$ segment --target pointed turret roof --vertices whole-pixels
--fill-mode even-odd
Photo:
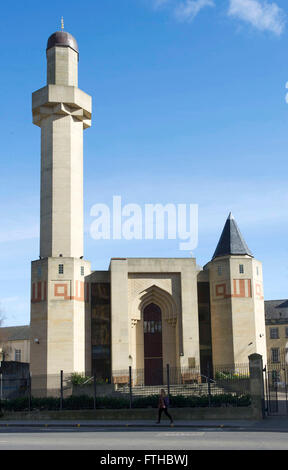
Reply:
[[[248,247],[243,237],[233,216],[231,211],[227,219],[215,252],[212,258],[213,259],[217,257],[228,255],[246,255],[253,256]]]

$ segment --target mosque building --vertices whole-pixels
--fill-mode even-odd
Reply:
[[[204,373],[208,367],[247,363],[249,354],[260,353],[266,359],[266,345],[262,265],[251,253],[232,215],[227,218],[221,237],[212,258],[203,268],[198,266],[195,258],[113,258],[107,271],[92,270],[90,262],[84,258],[83,237],[83,131],[91,126],[92,98],[78,87],[78,72],[79,52],[77,42],[71,34],[62,30],[56,32],[49,37],[46,50],[47,62],[47,85],[32,94],[33,123],[41,128],[40,258],[32,262],[31,281],[30,367],[32,376],[58,374],[61,369],[65,372],[96,373],[98,377],[108,378],[115,372],[131,368],[143,371],[146,385],[161,384],[166,366],[186,370],[200,369]]]

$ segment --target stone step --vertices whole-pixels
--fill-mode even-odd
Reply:
[[[192,384],[190,385],[170,385],[170,394],[173,395],[202,395],[208,395],[208,384]],[[162,387],[167,391],[167,385],[160,385],[158,386],[134,386],[132,389],[132,396],[141,396],[158,395]],[[224,394],[225,392],[223,388],[219,387],[215,384],[210,384],[210,393],[213,395],[220,394]],[[116,393],[119,394],[129,395],[129,386],[126,385],[118,388]]]

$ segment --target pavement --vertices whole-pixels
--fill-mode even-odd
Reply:
[[[82,428],[135,428],[144,428],[155,429],[171,428],[169,421],[163,419],[160,425],[148,420],[89,420],[26,420],[25,421],[0,419],[0,432],[4,428],[48,428]],[[187,428],[191,429],[195,428],[216,429],[226,429],[242,431],[259,432],[288,432],[288,416],[271,416],[259,421],[247,420],[211,420],[175,421],[173,427],[176,428]]]
[[[170,455],[178,456],[178,451],[185,452],[189,461],[189,468],[194,462],[194,455],[191,451],[202,450],[288,450],[288,418],[270,417],[260,421],[229,420],[225,421],[215,420],[176,421],[174,427],[170,427],[169,420],[165,420],[159,425],[150,420],[124,421],[102,420],[84,421],[50,420],[32,421],[0,420],[0,451],[7,450],[98,450],[98,463],[104,459],[108,459],[111,451],[122,451],[122,455],[133,457],[142,465],[151,461],[146,462],[146,455],[155,454],[156,464],[163,464],[163,455],[158,462],[157,457],[160,450],[165,451]],[[145,455],[138,458],[134,452],[143,451]],[[265,462],[267,457],[265,453]]]

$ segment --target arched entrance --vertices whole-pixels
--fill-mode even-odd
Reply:
[[[145,307],[143,312],[144,328],[144,363],[145,385],[161,385],[163,382],[163,359],[162,336],[162,315],[161,310],[155,303],[151,303]]]

